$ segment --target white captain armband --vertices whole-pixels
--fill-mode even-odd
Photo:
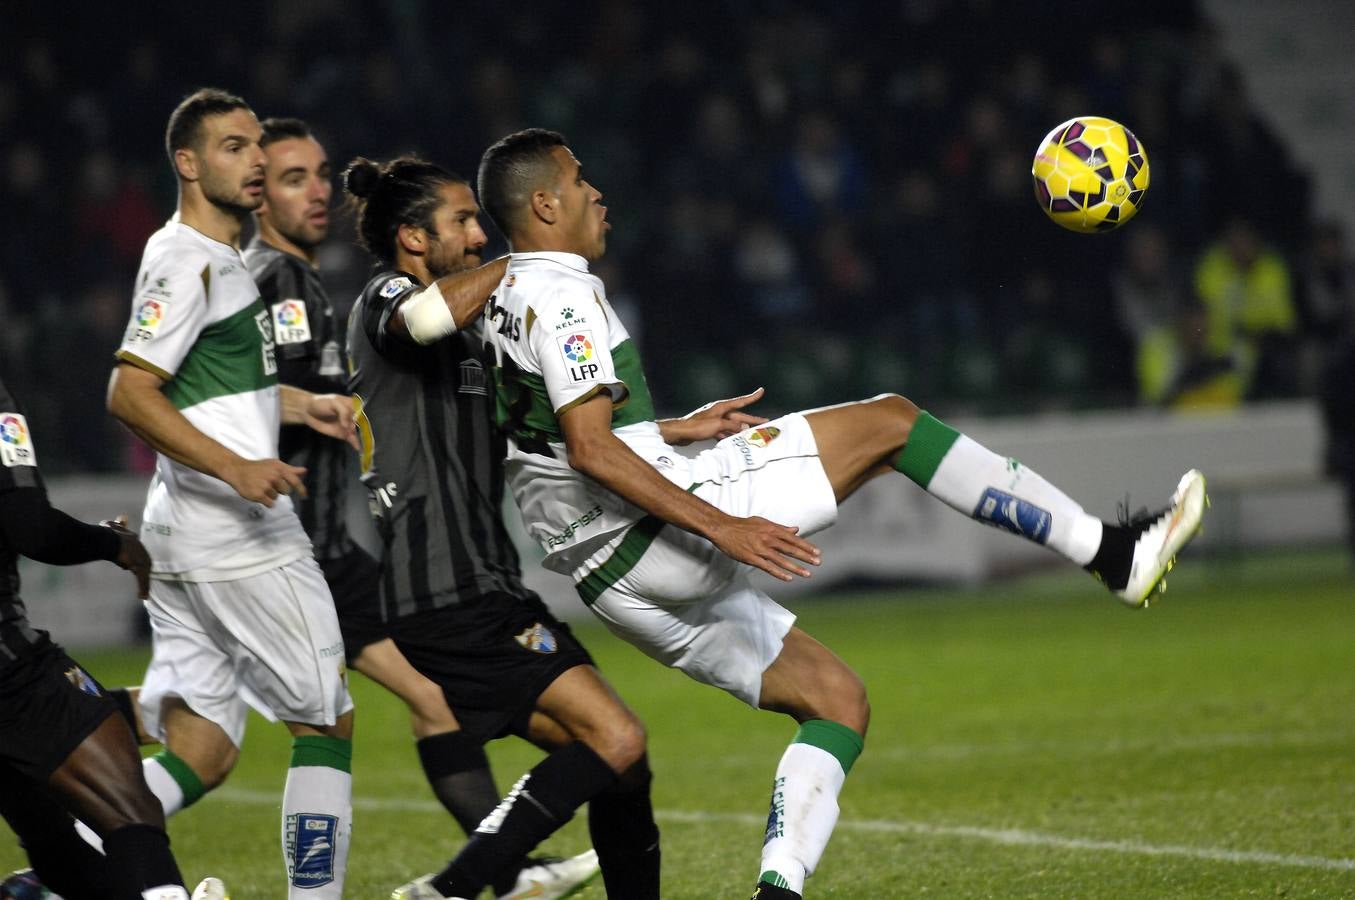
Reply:
[[[410,297],[400,305],[399,310],[409,336],[417,343],[421,345],[431,344],[457,331],[454,319],[441,293],[436,280],[429,286]]]

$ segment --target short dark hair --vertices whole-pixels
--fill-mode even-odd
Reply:
[[[260,146],[265,147],[279,140],[292,139],[305,139],[315,137],[308,123],[301,119],[290,117],[270,117],[261,122],[262,134],[260,141]]]
[[[354,159],[343,173],[344,186],[357,212],[358,244],[389,265],[394,264],[396,237],[400,226],[407,224],[432,229],[432,214],[442,202],[438,189],[449,184],[469,184],[465,179],[433,163],[413,155],[405,155],[383,164],[361,157]]]
[[[196,147],[201,139],[201,124],[205,118],[231,112],[237,109],[251,109],[245,100],[238,96],[217,88],[202,88],[186,96],[171,113],[166,130],[166,149],[172,166],[176,169],[174,157],[177,150]]]
[[[547,171],[554,173],[559,167],[551,155],[555,147],[567,146],[567,139],[560,133],[540,128],[529,128],[506,136],[486,150],[480,162],[477,181],[480,203],[501,231],[507,236],[520,219],[522,211],[534,190],[541,185]]]

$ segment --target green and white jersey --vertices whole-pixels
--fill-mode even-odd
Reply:
[[[506,475],[530,534],[546,549],[545,567],[573,575],[644,515],[643,511],[569,467],[558,416],[603,392],[611,398],[613,433],[670,480],[685,482],[685,466],[675,465],[682,458],[662,440],[636,346],[607,301],[603,281],[589,273],[587,262],[578,255],[554,252],[513,253],[506,274],[486,309],[485,331],[496,360],[497,419],[509,436]]]
[[[148,240],[138,276],[130,321],[117,358],[162,377],[164,394],[195,428],[248,460],[278,456],[279,400],[272,323],[239,251],[172,219]],[[141,537],[154,561],[154,577],[188,581],[230,580],[249,576],[310,554],[310,543],[286,495],[279,497],[271,508],[242,499],[229,485],[159,454],[142,519]]]

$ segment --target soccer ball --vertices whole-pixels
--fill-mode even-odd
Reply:
[[[1083,233],[1112,230],[1125,223],[1137,213],[1149,184],[1149,166],[1146,150],[1129,129],[1108,118],[1087,116],[1072,119],[1057,126],[1044,139],[1035,154],[1032,170],[1036,198],[1047,215],[1057,224],[1067,229]]]

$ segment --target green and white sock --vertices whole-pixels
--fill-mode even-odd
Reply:
[[[283,795],[282,824],[283,851],[289,879],[288,898],[319,900],[342,897],[352,825],[351,741],[336,737],[309,735],[294,737],[292,758]]]
[[[150,789],[160,802],[166,819],[200,799],[206,792],[200,779],[184,761],[168,749],[164,749],[154,755],[143,760],[143,773]],[[103,840],[83,822],[76,821],[76,830],[82,839],[97,850],[103,851]]]
[[[1081,506],[1045,479],[1016,460],[1001,457],[923,411],[914,423],[908,442],[893,464],[894,468],[955,509],[975,519],[1045,545],[1082,567],[1092,561],[1102,538],[1102,521],[1086,513]]]
[[[761,859],[761,881],[802,893],[805,879],[816,868],[839,816],[838,797],[847,775],[863,747],[863,738],[850,728],[835,722],[815,719],[804,723],[783,755],[777,768]]]

